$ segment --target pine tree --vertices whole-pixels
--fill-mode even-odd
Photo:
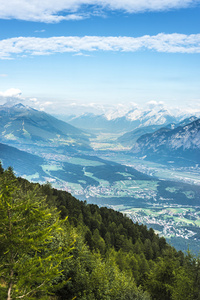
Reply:
[[[48,208],[44,197],[42,198],[38,187],[33,190],[25,192],[19,186],[11,168],[10,168],[1,175],[0,186],[0,299],[14,300],[15,299],[44,299],[44,295],[46,295],[57,287],[58,283],[62,283],[62,271],[61,266],[62,262],[69,257],[69,252],[71,248],[69,240],[65,235],[64,227],[64,221],[59,220],[59,213],[55,210]]]

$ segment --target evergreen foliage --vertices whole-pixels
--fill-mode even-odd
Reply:
[[[146,226],[133,223],[129,218],[114,210],[80,201],[73,197],[69,193],[51,188],[50,184],[43,185],[33,184],[21,178],[16,179],[11,169],[4,171],[0,166],[0,283],[0,299],[50,299],[65,300],[69,299],[92,300],[182,300],[186,299],[191,300],[200,299],[200,258],[192,256],[190,252],[186,255],[167,244],[165,239],[156,235],[152,229],[148,230]],[[50,295],[55,292],[54,296]]]
[[[42,197],[36,185],[32,191],[23,191],[17,181],[13,173],[11,167],[3,173],[0,184],[0,276],[2,283],[0,293],[0,299],[4,297],[8,300],[13,299],[37,299],[42,297],[58,287],[55,278],[59,281],[59,277],[62,277],[61,263],[70,255],[68,253],[70,249],[69,239],[66,235],[62,225],[66,222],[60,220],[59,215],[55,208],[48,208],[44,197]]]

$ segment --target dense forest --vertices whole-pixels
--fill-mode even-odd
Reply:
[[[127,300],[131,299],[142,300],[185,300],[200,299],[200,258],[192,255],[189,251],[186,255],[170,246],[163,237],[159,237],[152,229],[148,230],[146,226],[133,223],[129,218],[114,210],[80,201],[67,192],[54,189],[50,184],[41,185],[31,183],[21,178],[16,178],[11,168],[4,170],[0,165],[0,299],[4,300],[25,299],[39,299],[70,300],[74,299],[89,300]]]

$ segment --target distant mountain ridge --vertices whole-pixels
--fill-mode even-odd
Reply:
[[[130,132],[128,132],[121,136],[117,139],[118,142],[125,146],[133,146],[133,145],[137,140],[137,139],[146,134],[152,133],[164,127],[162,126],[164,125],[149,125],[151,126],[146,126],[137,128]],[[179,123],[171,123],[165,126],[165,128],[172,129],[174,129],[180,126],[183,126],[188,124],[198,119],[197,117],[193,116],[192,117],[185,119]]]
[[[0,137],[1,141],[7,144],[15,145],[17,143],[29,144],[36,143],[48,143],[50,142],[56,146],[58,142],[67,146],[89,148],[89,138],[90,134],[86,133],[79,129],[44,112],[36,110],[20,103],[13,106],[8,106],[4,105],[0,106]]]
[[[157,107],[142,109],[137,107],[127,111],[120,111],[119,109],[115,111],[109,111],[104,114],[97,115],[90,113],[86,113],[79,116],[69,116],[64,119],[72,125],[83,129],[88,130],[103,132],[124,132],[131,131],[137,128],[143,127],[154,126],[164,126],[170,123],[178,123],[183,119],[183,115],[173,115],[167,108],[161,107]]]
[[[131,146],[136,142],[138,138],[145,134],[150,133],[152,133],[161,128],[162,128],[162,125],[153,125],[149,126],[146,126],[137,128],[130,132],[128,132],[124,134],[117,139],[118,142],[125,146]]]
[[[146,158],[151,160],[167,162],[171,160],[176,160],[184,159],[191,162],[199,164],[200,162],[200,118],[191,123],[171,129],[166,127],[160,129],[155,132],[144,135],[139,138],[133,147],[131,151],[135,154],[140,154],[140,156],[146,156]]]

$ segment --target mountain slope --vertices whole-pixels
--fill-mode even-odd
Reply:
[[[56,256],[58,247],[61,252],[70,249],[70,256],[63,260],[62,252],[60,256],[59,275],[54,271],[50,279],[44,271],[47,263],[43,262],[44,251],[30,251],[30,247],[24,248],[24,241],[23,237],[17,239],[18,243],[13,246],[16,254],[14,258],[21,262],[23,272],[16,272],[15,276],[15,295],[22,290],[16,287],[22,281],[24,287],[27,283],[27,276],[39,275],[39,280],[50,282],[50,288],[38,291],[34,299],[51,299],[54,291],[57,300],[70,299],[97,299],[121,300],[136,299],[140,300],[161,299],[165,300],[192,299],[198,299],[199,291],[199,257],[193,257],[189,252],[187,256],[180,251],[176,251],[172,246],[168,245],[163,237],[159,237],[152,229],[147,230],[146,226],[133,223],[128,217],[114,210],[79,201],[68,193],[51,188],[50,185],[36,186],[20,178],[11,182],[10,178],[14,179],[11,172],[1,170],[0,178],[1,198],[1,214],[4,219],[1,228],[5,234],[1,235],[1,245],[8,244],[6,228],[8,211],[10,216],[9,221],[15,233],[21,232],[24,236],[27,232],[26,227],[30,228],[30,219],[34,232],[41,231],[41,223],[48,226],[52,224],[57,229],[59,225],[60,232],[51,231],[51,238],[45,253],[45,257],[50,254]],[[42,216],[42,221],[38,223],[35,214],[41,199],[49,216],[54,218],[51,223],[45,220],[45,212]],[[0,291],[1,299],[7,299],[9,280],[0,281]],[[7,271],[9,258],[3,247],[0,252],[1,268]],[[18,209],[21,202],[21,194],[27,209],[31,207],[34,211],[28,209],[24,212]],[[32,263],[36,255],[40,263],[39,267],[32,271]],[[10,190],[4,188],[7,181],[10,185]],[[58,215],[63,219],[62,224],[58,219]],[[13,194],[9,190],[21,191]],[[33,285],[33,293],[35,293],[35,280]],[[38,243],[42,242],[39,234]],[[55,213],[57,208],[59,213]],[[14,235],[13,240],[17,240]]]
[[[117,139],[118,142],[125,146],[132,146],[137,140],[137,139],[143,135],[150,133],[152,133],[158,130],[164,126],[162,125],[149,125],[151,126],[146,126],[137,128],[130,132],[128,132],[121,136]],[[180,126],[183,126],[188,124],[198,119],[194,116],[191,117],[183,120],[179,123],[171,123],[165,126],[166,128],[170,129],[174,129]]]
[[[13,167],[17,175],[20,176],[26,175],[27,176],[37,174],[37,180],[40,180],[45,181],[44,176],[46,176],[41,166],[45,162],[42,158],[35,155],[30,154],[24,151],[21,151],[13,147],[0,143],[0,161],[1,161],[4,168],[8,168],[9,166]]]
[[[22,104],[18,104],[11,107],[4,105],[0,107],[0,136],[2,141],[9,144],[13,145],[21,143],[25,144],[40,143],[52,143],[55,147],[57,143],[58,144],[64,144],[64,145],[89,148],[89,142],[88,138],[90,135],[86,133],[63,121],[59,120],[48,114],[23,105]]]
[[[148,133],[152,133],[161,128],[163,126],[157,125],[151,125],[153,126],[148,126],[137,128],[130,132],[128,132],[121,136],[117,139],[118,142],[125,146],[130,146],[134,144],[132,143],[135,143],[139,137],[143,135]]]
[[[136,154],[138,153],[142,156],[147,156],[146,159],[158,161],[169,162],[171,159],[177,162],[183,159],[188,163],[200,163],[200,118],[186,125],[178,127],[174,129],[166,128],[162,128],[157,131],[153,133],[144,135],[139,138],[136,143],[133,147],[131,151]]]

